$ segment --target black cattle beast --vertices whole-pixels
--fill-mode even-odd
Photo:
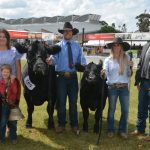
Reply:
[[[32,126],[32,114],[34,110],[34,106],[39,106],[43,104],[46,100],[48,102],[47,109],[48,114],[49,116],[48,123],[48,127],[49,129],[54,127],[53,115],[55,99],[56,95],[55,80],[55,71],[54,66],[50,66],[46,63],[46,59],[50,54],[54,54],[59,52],[61,47],[57,46],[49,47],[45,46],[42,42],[37,41],[33,43],[32,43],[27,52],[27,62],[24,67],[23,70],[22,80],[24,91],[24,95],[27,105],[27,109],[28,115],[26,123],[26,128],[31,128]]]
[[[98,134],[100,126],[99,125],[100,118],[102,114],[102,109],[104,108],[107,96],[107,87],[106,82],[102,81],[105,80],[100,77],[100,72],[102,69],[102,64],[96,64],[92,62],[85,66],[85,67],[83,75],[81,80],[80,97],[80,102],[83,113],[83,131],[88,132],[88,127],[89,109],[96,112],[95,113],[95,122],[93,131]],[[102,93],[103,91],[104,93]],[[103,94],[103,96],[101,95]]]

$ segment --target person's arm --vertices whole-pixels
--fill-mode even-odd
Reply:
[[[58,60],[58,54],[54,54],[56,55],[50,55],[46,60],[47,64],[50,65],[56,65]]]
[[[130,77],[133,75],[133,64],[132,57],[132,53],[129,53],[129,55],[127,55],[128,60],[127,65],[127,76]]]
[[[78,49],[79,47],[79,55],[77,60],[77,64],[83,65],[83,66],[87,64],[86,59],[84,55],[81,47],[79,45]]]
[[[76,64],[75,62],[75,67],[76,71],[80,72],[84,72],[85,68],[85,67],[87,64],[86,59],[82,51],[82,49],[78,44],[79,54],[77,60]]]
[[[109,58],[107,58],[104,60],[103,69],[104,70],[106,75],[110,74],[109,73]]]
[[[57,45],[53,46],[53,52],[49,53],[51,52],[48,53],[52,54],[46,59],[47,64],[50,65],[56,65],[58,61],[59,54],[61,50],[61,47],[59,42]]]
[[[141,63],[142,63],[140,59],[139,65],[138,63],[137,70],[135,76],[135,81],[134,85],[137,86],[138,91],[139,89],[139,85],[141,81]]]
[[[18,60],[16,62],[16,76],[19,81],[21,81],[21,62],[22,61]]]

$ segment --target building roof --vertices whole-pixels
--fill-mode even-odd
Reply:
[[[63,17],[64,19],[64,16],[55,16],[53,17],[52,17],[46,21],[50,23],[55,23],[59,22],[59,19],[60,21]]]
[[[1,22],[0,23],[0,28],[10,29],[14,29],[14,27],[8,24]]]
[[[72,22],[76,20],[79,16],[80,15],[70,15],[68,16],[67,16],[63,18],[60,19],[59,22]]]
[[[64,24],[65,23],[47,23],[43,24],[34,24],[30,25],[32,24],[15,25],[10,25],[17,30],[22,30],[31,31],[38,32],[42,32],[42,30],[43,30],[57,34],[58,34],[58,29],[62,29]],[[78,29],[81,34],[83,27],[85,32],[86,33],[99,31],[97,30],[100,30],[101,26],[102,25],[93,23],[85,22],[72,22],[73,27],[77,28]]]
[[[58,34],[58,29],[59,29],[63,28],[64,22],[71,22],[73,26],[74,27],[80,30],[79,31],[81,34],[83,27],[85,32],[86,33],[99,31],[101,27],[102,26],[99,21],[101,16],[100,15],[92,14],[86,14],[81,16],[77,15],[62,16],[46,17],[35,18],[35,17],[30,18],[26,18],[14,19],[5,20],[2,22],[6,23],[8,23],[3,26],[5,27],[6,25],[12,29],[19,30],[24,30],[34,32],[41,32],[45,31],[50,32],[57,34]]]
[[[66,22],[99,22],[101,16],[96,14],[87,14],[83,15],[73,15],[65,16],[61,16],[45,17],[47,16],[38,18],[33,17],[29,18],[11,19],[5,20],[2,22],[9,24],[27,24],[42,23],[47,23],[45,22],[51,23]]]

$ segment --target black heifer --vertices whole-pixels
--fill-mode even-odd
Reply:
[[[106,82],[103,81],[100,76],[100,72],[102,69],[102,64],[98,64],[98,65],[92,62],[85,67],[85,68],[82,79],[81,80],[80,97],[80,102],[83,113],[83,120],[84,118],[83,127],[83,131],[88,132],[88,125],[89,111],[89,107],[92,111],[96,111],[95,114],[95,120],[94,129],[93,129],[95,133],[98,133],[99,131],[99,121],[102,114],[101,115],[102,110],[100,109],[103,109],[106,101],[107,95],[107,87]],[[104,89],[104,94],[102,97],[102,89]],[[102,104],[101,102],[102,100]]]
[[[31,45],[27,52],[27,63],[24,67],[23,72],[22,79],[24,90],[24,95],[27,105],[27,109],[28,115],[26,125],[27,129],[28,128],[32,127],[32,114],[34,110],[34,106],[38,106],[42,105],[45,101],[48,101],[47,110],[49,116],[48,123],[48,127],[49,129],[54,127],[53,115],[55,99],[56,94],[55,93],[55,71],[53,66],[48,66],[46,62],[46,58],[48,57],[48,54],[54,54],[60,51],[60,47],[59,46],[55,46],[50,48],[45,46],[44,44],[37,41]]]

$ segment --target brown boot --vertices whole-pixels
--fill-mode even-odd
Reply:
[[[108,132],[107,136],[109,137],[107,138],[113,138],[114,134],[113,132]]]
[[[78,127],[72,127],[72,132],[76,134],[77,135],[81,134],[80,133],[80,131]]]
[[[17,144],[17,140],[12,140],[12,144],[15,145]]]
[[[119,133],[119,135],[122,136],[120,137],[124,139],[128,139],[128,138],[127,134],[122,132],[123,133]]]
[[[141,136],[146,134],[137,130],[134,130],[134,131],[129,134],[135,136],[140,136],[141,134]]]
[[[56,129],[56,133],[61,133],[65,131],[65,127],[61,127],[59,125]]]
[[[150,135],[147,136],[142,140],[150,142]]]

